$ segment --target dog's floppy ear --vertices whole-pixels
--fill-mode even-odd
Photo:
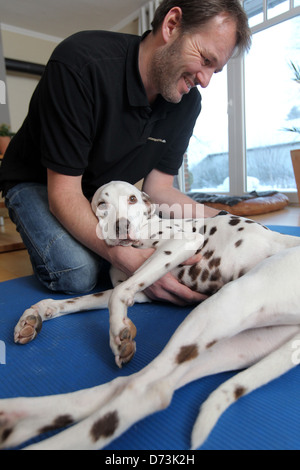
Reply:
[[[147,215],[149,219],[155,213],[156,209],[156,205],[152,203],[150,196],[144,192],[141,192],[143,202],[145,203],[147,210]]]

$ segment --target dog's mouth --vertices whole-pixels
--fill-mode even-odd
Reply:
[[[130,246],[139,247],[140,245],[140,240],[126,239],[120,239],[117,244],[118,246],[122,246],[126,247]]]

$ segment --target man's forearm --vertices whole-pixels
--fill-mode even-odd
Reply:
[[[63,202],[60,197],[59,200],[53,198],[50,201],[50,209],[52,213],[69,233],[82,244],[100,256],[108,260],[109,256],[108,247],[103,239],[102,241],[97,235],[97,227],[98,221],[91,209],[89,201],[83,196],[72,194],[64,193]]]
[[[176,218],[181,219],[196,218],[198,219],[203,217],[206,218],[215,216],[219,211],[216,210],[198,203],[175,188],[163,188],[159,191],[154,191],[150,196],[154,203],[158,205],[163,217],[168,218]]]

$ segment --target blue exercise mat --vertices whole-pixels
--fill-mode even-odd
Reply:
[[[135,305],[130,310],[130,315],[138,330],[137,344],[138,348],[134,360],[121,370],[117,369],[109,347],[108,332],[109,326],[107,310],[74,314],[44,323],[42,331],[35,341],[25,346],[15,345],[13,341],[14,326],[25,309],[42,299],[50,297],[57,299],[68,296],[50,294],[31,276],[11,281],[0,283],[0,364],[0,398],[24,396],[39,396],[66,393],[102,384],[117,377],[131,374],[140,370],[159,354],[175,330],[191,310],[164,304],[153,304]],[[300,449],[300,405],[299,401],[300,379],[300,368],[296,367],[284,376],[241,399],[225,412],[202,448],[208,450]],[[201,404],[215,388],[234,374],[223,373],[196,381],[177,391],[168,409],[150,416],[139,422],[109,446],[106,450],[189,450],[191,432]],[[276,227],[270,228],[285,233],[300,236],[300,227]],[[38,442],[40,437],[29,442]]]

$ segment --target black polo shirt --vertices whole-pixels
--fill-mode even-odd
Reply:
[[[138,57],[141,38],[137,36],[97,31],[88,31],[75,34],[61,43],[55,50],[33,95],[27,116],[21,128],[9,146],[0,171],[0,189],[4,191],[18,183],[28,181],[46,183],[46,172],[48,168],[61,174],[75,176],[83,175],[82,184],[84,194],[90,198],[99,186],[113,180],[123,180],[134,184],[149,173],[154,168],[171,175],[177,174],[194,127],[195,122],[201,108],[201,96],[195,88],[177,104],[168,103],[160,95],[151,108],[138,69]]]

